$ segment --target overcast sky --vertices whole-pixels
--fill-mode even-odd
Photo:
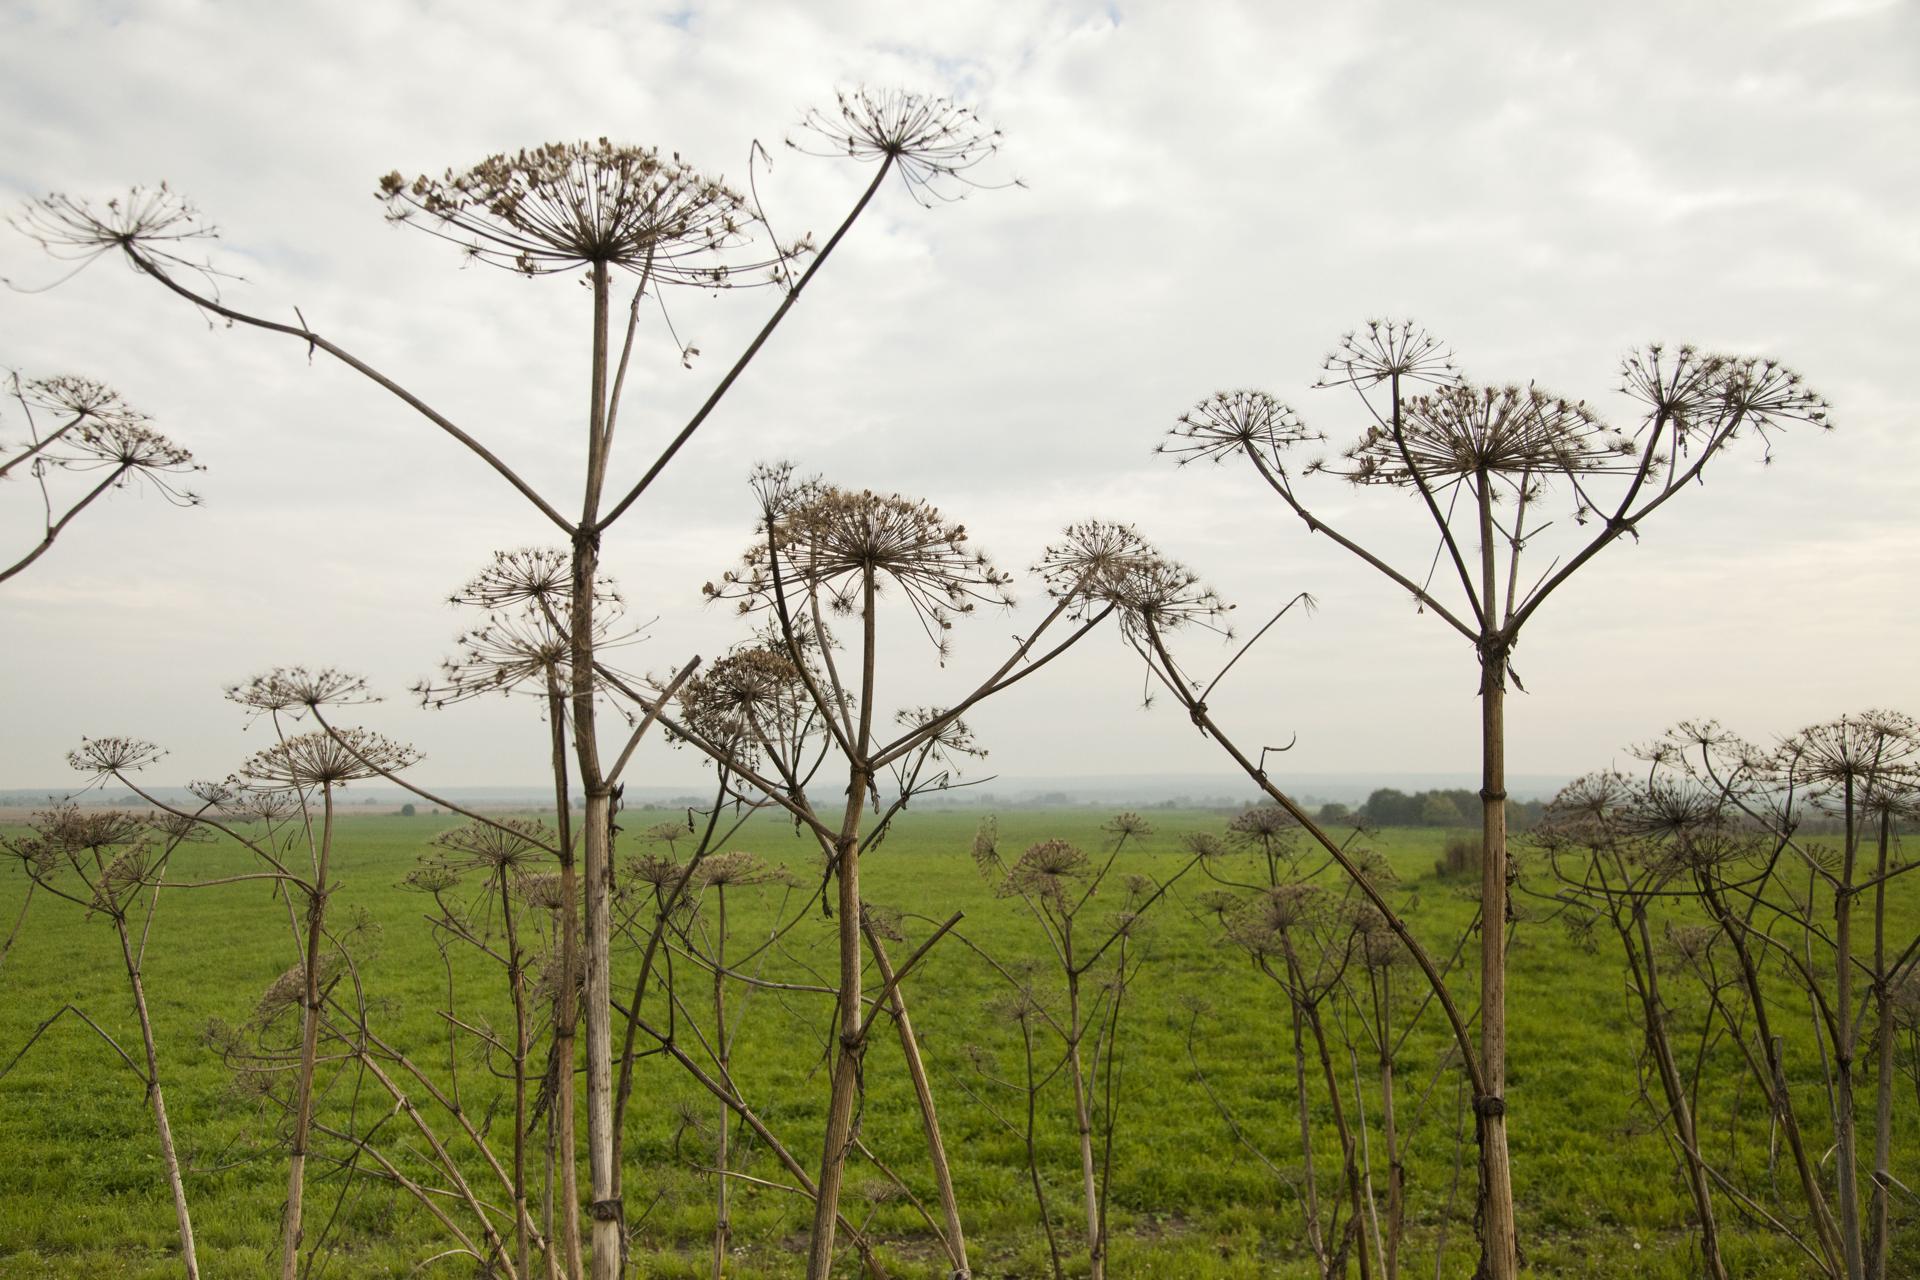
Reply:
[[[377,176],[439,171],[540,141],[598,138],[658,146],[741,185],[755,138],[774,152],[757,188],[781,236],[832,230],[870,173],[779,147],[804,109],[858,83],[952,94],[1006,132],[983,180],[1025,182],[929,210],[889,187],[730,398],[605,547],[649,637],[626,665],[660,671],[738,638],[730,612],[702,606],[699,585],[734,563],[752,527],[747,468],[780,457],[841,483],[928,497],[1021,577],[1059,525],[1090,516],[1123,519],[1199,570],[1254,623],[1301,589],[1321,608],[1276,626],[1213,702],[1250,742],[1297,741],[1299,771],[1470,771],[1476,764],[1475,664],[1468,646],[1396,590],[1287,516],[1242,467],[1173,469],[1150,450],[1178,412],[1223,387],[1271,390],[1341,444],[1362,430],[1359,406],[1311,385],[1333,340],[1370,316],[1413,316],[1447,340],[1472,378],[1540,382],[1630,426],[1631,406],[1614,392],[1620,354],[1650,339],[1784,358],[1831,399],[1836,431],[1787,433],[1770,468],[1743,448],[1550,601],[1514,656],[1528,693],[1510,701],[1513,770],[1568,774],[1606,764],[1679,717],[1712,715],[1759,736],[1876,704],[1918,710],[1912,589],[1920,579],[1920,445],[1911,402],[1920,291],[1920,8],[1898,3],[1348,4],[530,4],[526,1],[293,5],[0,3],[0,192],[11,204],[54,190],[96,198],[165,179],[217,222],[234,302],[315,327],[415,389],[506,457],[564,509],[577,502],[589,314],[577,283],[462,266],[450,246],[382,221]],[[206,463],[198,511],[129,490],[87,512],[40,563],[0,589],[0,787],[66,785],[63,755],[83,734],[134,733],[172,748],[160,782],[224,774],[260,744],[220,687],[277,663],[326,663],[365,673],[390,699],[363,718],[428,753],[418,777],[443,784],[522,784],[541,776],[543,731],[530,704],[500,700],[427,713],[406,698],[465,622],[443,599],[496,549],[551,540],[543,519],[453,442],[347,370],[259,331],[218,329],[111,259],[44,294],[0,293],[0,366],[107,380]],[[974,718],[994,770],[1010,776],[1224,771],[1224,762],[1166,705],[1143,712],[1138,664],[1108,634]],[[616,463],[635,477],[776,302],[758,290],[668,298],[679,337],[703,352],[686,371],[662,325],[645,327]],[[898,619],[889,701],[935,703],[1000,658],[1028,613],[965,620],[944,674]],[[1319,488],[1326,512],[1417,568],[1431,551],[1403,494]],[[38,536],[31,488],[0,487],[1,559]],[[0,275],[37,287],[61,272],[18,234],[0,230]],[[697,763],[661,749],[636,782],[690,781]],[[1226,656],[1194,638],[1196,666]]]

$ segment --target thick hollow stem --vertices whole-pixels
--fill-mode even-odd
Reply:
[[[1483,1212],[1483,1267],[1489,1280],[1515,1280],[1518,1268],[1515,1213],[1506,1132],[1506,977],[1507,857],[1504,746],[1505,649],[1490,646],[1482,655],[1482,850],[1481,1091],[1475,1103],[1480,1135]],[[1491,536],[1485,533],[1489,579],[1491,574]]]
[[[319,963],[324,927],[328,868],[333,830],[333,799],[330,785],[323,790],[323,815],[319,850],[315,868],[314,890],[308,901],[303,967],[302,1038],[297,1078],[287,1195],[283,1213],[280,1270],[281,1280],[297,1280],[306,1157],[313,1112],[313,1091],[321,1004]]]
[[[840,961],[836,1055],[816,1199],[816,1208],[808,1259],[807,1280],[829,1280],[839,1201],[846,1160],[852,1145],[854,1113],[861,1089],[865,1044],[862,1035],[862,959],[858,856],[858,829],[867,789],[867,776],[857,767],[850,772],[847,809],[836,853],[839,957]]]
[[[865,931],[881,980],[884,984],[921,1115],[923,1129],[945,1222],[946,1242],[954,1269],[948,1280],[970,1280],[971,1270],[968,1262],[956,1195],[931,1087],[906,1003],[882,940],[870,929]]]
[[[146,1065],[145,1078],[147,1096],[153,1114],[165,1173],[174,1207],[181,1244],[182,1259],[188,1280],[198,1280],[200,1275],[190,1214],[160,1081],[156,1045],[140,966],[130,942],[124,917],[116,916],[115,921],[142,1038]]]

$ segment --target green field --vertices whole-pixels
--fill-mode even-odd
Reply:
[[[1208,882],[1196,871],[1152,911],[1137,947],[1147,962],[1125,1010],[1112,1191],[1115,1277],[1310,1276],[1296,1189],[1239,1146],[1192,1069],[1188,1031],[1209,1085],[1288,1179],[1300,1167],[1291,1102],[1293,1059],[1284,1001],[1199,907]],[[1683,1277],[1694,1275],[1687,1200],[1653,1116],[1637,1096],[1637,1031],[1610,938],[1587,951],[1557,923],[1522,920],[1512,950],[1510,1128],[1523,1251],[1534,1276]],[[159,1028],[163,1076],[208,1277],[257,1277],[271,1265],[285,1172],[272,1117],[238,1091],[202,1033],[212,1018],[241,1023],[293,959],[283,906],[258,883],[166,892],[154,931],[146,979]],[[174,1224],[139,1083],[83,1025],[66,1018],[0,1081],[0,1277],[175,1276]],[[1007,985],[950,937],[905,984],[937,1089],[977,1275],[1044,1276],[1047,1257],[1017,1140],[967,1093],[994,1094],[976,1064],[1017,1065],[1015,1030],[998,1008]],[[334,914],[361,909],[378,929],[363,969],[382,1035],[443,1072],[449,1047],[438,1009],[449,977],[421,916],[429,900],[395,887],[449,818],[357,817],[343,823]],[[627,1207],[642,1275],[705,1276],[713,1212],[711,1176],[700,1170],[716,1105],[669,1060],[644,1060],[629,1121]],[[862,866],[868,901],[905,910],[910,941],[958,909],[962,934],[1012,968],[1044,947],[1018,900],[994,897],[968,855],[973,815],[910,812]],[[110,925],[69,904],[39,895],[0,974],[0,1063],[63,1001],[78,1005],[137,1054],[138,1038]],[[1435,1074],[1446,1041],[1430,1017],[1397,1060],[1403,1121],[1419,1116],[1408,1166],[1409,1244],[1402,1274],[1429,1277],[1443,1226],[1447,1277],[1472,1270],[1472,1153],[1449,1221],[1458,1076]],[[733,1061],[738,1087],[804,1162],[816,1159],[828,1081],[820,1063],[830,1004],[822,997],[763,990],[753,995]],[[316,1275],[470,1276],[470,1260],[415,1265],[445,1245],[427,1214],[386,1186],[317,1168],[309,1185],[309,1215],[340,1214],[341,1248]],[[863,1136],[924,1198],[932,1191],[897,1041],[883,1028],[868,1055]],[[1416,929],[1439,951],[1474,915],[1472,895],[1433,874],[1445,831],[1390,830],[1373,841],[1395,868]],[[742,1182],[734,1190],[735,1275],[793,1275],[810,1213],[796,1196]],[[865,1194],[877,1177],[856,1164],[848,1173],[850,1217],[866,1217],[892,1275],[938,1276],[930,1235],[910,1205]],[[1054,1219],[1072,1246],[1079,1164],[1064,1081],[1042,1096],[1042,1157]],[[1154,835],[1122,853],[1120,871],[1164,877],[1180,866],[1183,833],[1225,829],[1223,814],[1153,813]],[[1723,1207],[1730,1267],[1742,1278],[1802,1275],[1795,1251]],[[799,982],[832,970],[832,926],[812,909],[762,975]],[[1003,850],[1057,835],[1097,848],[1105,814],[1079,810],[1001,816]],[[760,817],[732,842],[815,877],[815,854],[782,822]],[[780,889],[734,891],[735,952],[764,931],[782,902]],[[239,849],[203,844],[180,853],[174,875],[215,875],[248,869]],[[498,976],[456,948],[454,974],[487,986],[462,1008],[505,1021]],[[459,1073],[469,1111],[480,1112],[499,1090],[466,1048]],[[12,924],[27,882],[13,866],[0,868],[0,930]],[[775,1182],[786,1176],[764,1151],[742,1150],[737,1168]],[[1906,1113],[1893,1165],[1909,1173],[1920,1130]],[[706,1010],[705,980],[679,966],[691,1010]],[[1904,879],[1899,914],[1908,937],[1920,912]],[[626,814],[626,850],[658,814]],[[1322,1170],[1336,1159],[1322,1099]],[[614,982],[631,984],[637,958],[625,949]],[[1744,1140],[1765,1146],[1759,1118]],[[1910,1226],[1902,1252],[1920,1251]]]

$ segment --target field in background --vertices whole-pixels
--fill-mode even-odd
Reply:
[[[1290,1036],[1283,995],[1227,945],[1197,902],[1211,885],[1197,870],[1153,911],[1143,938],[1149,965],[1129,995],[1122,1041],[1122,1113],[1113,1153],[1113,1274],[1119,1277],[1306,1277],[1313,1269],[1300,1232]],[[1523,921],[1512,948],[1510,1108],[1522,1245],[1533,1275],[1682,1278],[1693,1274],[1687,1202],[1664,1142],[1637,1096],[1636,1033],[1616,953],[1584,950],[1557,922]],[[0,1082],[0,1277],[176,1276],[174,1228],[148,1115],[136,1080],[84,1026],[65,1019]],[[283,909],[260,884],[166,893],[151,946],[146,978],[160,1032],[163,1076],[208,1277],[255,1277],[271,1259],[285,1174],[269,1117],[236,1093],[202,1033],[210,1019],[242,1022],[293,958]],[[979,1276],[1044,1276],[1045,1254],[1017,1140],[970,1094],[998,1098],[980,1066],[1015,1069],[1015,1031],[998,1007],[1007,985],[949,938],[906,983],[940,1103]],[[421,916],[429,902],[396,886],[448,818],[357,817],[343,826],[333,920],[359,909],[379,931],[365,969],[383,1035],[444,1072],[448,1046],[438,1008],[448,975]],[[712,1218],[711,1177],[700,1170],[718,1104],[657,1055],[644,1062],[629,1123],[627,1210],[638,1250],[661,1250],[647,1275],[705,1276]],[[911,941],[956,909],[966,913],[958,932],[1011,967],[1040,959],[1044,944],[1018,901],[994,897],[968,855],[975,815],[910,812],[862,866],[868,900],[907,911]],[[138,1038],[109,925],[41,895],[0,974],[0,1066],[63,1001],[75,1002],[137,1053]],[[1434,1275],[1434,1247],[1445,1230],[1447,1277],[1472,1272],[1472,1150],[1453,1187],[1458,1073],[1438,1070],[1446,1041],[1429,1018],[1398,1060],[1403,1125],[1416,1124],[1408,1169],[1410,1278]],[[815,1161],[828,1083],[819,1061],[831,1008],[825,997],[765,991],[753,995],[733,1062],[739,1088],[804,1162]],[[344,1248],[316,1276],[406,1275],[440,1240],[426,1214],[381,1186],[324,1173],[309,1188],[310,1216],[342,1216]],[[1435,951],[1448,949],[1475,910],[1469,886],[1433,874],[1448,832],[1404,828],[1371,842],[1394,866],[1415,927]],[[882,1028],[868,1054],[862,1134],[924,1196],[920,1135],[896,1040]],[[742,1183],[735,1191],[736,1275],[790,1276],[810,1214],[796,1197]],[[925,1227],[907,1204],[875,1194],[879,1179],[857,1162],[849,1170],[850,1218],[866,1217],[895,1276],[938,1275]],[[1056,1224],[1072,1244],[1078,1169],[1066,1086],[1046,1096],[1042,1155]],[[1155,834],[1122,854],[1120,871],[1164,877],[1179,867],[1184,832],[1225,829],[1221,814],[1151,813]],[[1032,841],[1057,836],[1099,848],[1103,815],[1077,811],[1004,814],[999,837],[1009,860]],[[833,969],[831,927],[814,906],[763,976],[803,983]],[[1752,1230],[1727,1206],[1728,1264],[1741,1277],[1801,1275],[1790,1246]],[[818,883],[817,856],[783,822],[762,816],[734,841]],[[783,902],[779,889],[730,893],[736,952],[764,932]],[[175,875],[244,870],[236,849],[200,845],[179,854]],[[1280,1170],[1279,1177],[1235,1143],[1195,1066]],[[470,1052],[459,1065],[467,1109],[481,1114],[498,1090]],[[487,983],[475,1006],[501,1024],[499,980],[455,951],[455,971]],[[26,886],[17,868],[0,866],[0,930],[11,924]],[[775,1182],[785,1176],[764,1152],[742,1151],[740,1168]],[[664,812],[623,814],[623,852]],[[691,1009],[705,1011],[709,985],[679,966]],[[1901,880],[1903,937],[1920,917],[1913,887]],[[632,950],[616,957],[615,992],[633,981]],[[428,1265],[423,1276],[471,1276],[470,1262]],[[1320,1136],[1323,1169],[1338,1162],[1330,1127]],[[1911,1113],[1895,1151],[1920,1150]],[[1470,967],[1455,990],[1476,989]]]

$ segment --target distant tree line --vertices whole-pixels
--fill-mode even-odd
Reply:
[[[1409,793],[1393,788],[1380,788],[1373,791],[1357,811],[1336,803],[1323,806],[1319,815],[1326,821],[1344,821],[1356,816],[1376,826],[1403,826],[1478,827],[1480,819],[1481,805],[1478,793],[1468,788],[1433,789]],[[1509,799],[1506,806],[1508,823],[1511,828],[1531,827],[1540,819],[1545,803],[1537,799],[1519,800]]]

